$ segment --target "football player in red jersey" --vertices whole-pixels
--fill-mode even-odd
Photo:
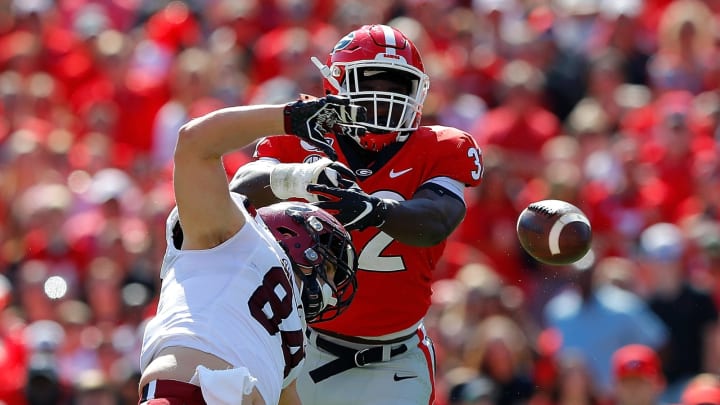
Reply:
[[[415,45],[400,31],[386,25],[366,25],[348,34],[336,44],[325,65],[313,57],[324,78],[324,88],[327,94],[346,96],[367,110],[366,120],[359,122],[367,131],[336,131],[326,134],[325,140],[334,150],[327,153],[321,148],[292,136],[282,135],[266,137],[257,144],[254,161],[240,168],[231,183],[232,189],[247,195],[255,205],[267,205],[282,199],[304,198],[331,212],[349,230],[359,255],[358,287],[352,306],[338,318],[312,325],[304,369],[298,380],[298,391],[304,404],[430,404],[434,398],[434,352],[423,326],[423,318],[430,304],[432,271],[443,251],[446,239],[462,220],[465,213],[464,188],[480,184],[483,170],[481,151],[470,135],[455,128],[440,126],[420,126],[422,107],[429,88],[429,80]]]

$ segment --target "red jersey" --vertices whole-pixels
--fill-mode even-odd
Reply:
[[[322,323],[318,328],[344,335],[370,337],[386,335],[406,329],[419,322],[427,311],[430,304],[432,272],[445,247],[445,242],[431,247],[410,246],[397,241],[376,227],[370,227],[364,230],[351,232],[352,240],[359,254],[358,289],[353,304],[338,318]],[[450,178],[471,187],[480,184],[482,172],[482,159],[478,146],[469,134],[454,128],[438,126],[419,127],[386,163],[379,167],[368,168],[351,166],[341,148],[336,148],[339,161],[345,164],[358,174],[358,184],[366,193],[400,201],[411,199],[420,187],[437,179]],[[318,149],[294,136],[280,135],[265,138],[259,142],[255,154],[255,158],[270,157],[284,163],[312,161],[324,156]],[[333,142],[337,142],[333,135],[327,135]]]

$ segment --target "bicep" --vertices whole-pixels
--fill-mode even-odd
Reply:
[[[206,159],[190,154],[175,153],[175,165],[173,182],[176,202],[184,237],[184,249],[205,249],[213,247],[221,243],[239,230],[244,224],[244,217],[232,199],[228,188],[227,179],[221,160],[217,159]]]
[[[428,207],[432,211],[427,214],[433,214],[440,220],[447,223],[449,228],[448,235],[461,222],[465,215],[466,207],[463,199],[453,192],[449,191],[443,187],[438,187],[428,186],[420,189],[413,195],[413,200],[422,199],[429,201]]]
[[[382,227],[382,231],[398,241],[415,246],[433,246],[445,240],[457,227],[465,215],[465,203],[455,195],[441,188],[429,187],[423,187],[416,192],[411,199],[401,202],[396,206],[392,208],[388,218]]]

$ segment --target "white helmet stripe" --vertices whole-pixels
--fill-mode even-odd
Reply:
[[[387,45],[390,46],[386,47],[385,53],[390,54],[395,54],[396,52],[395,46],[397,45],[394,31],[389,27],[381,24],[382,29],[383,29]]]

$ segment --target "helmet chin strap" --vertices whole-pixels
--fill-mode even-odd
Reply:
[[[320,291],[318,292],[322,301],[321,307],[318,312],[318,315],[329,306],[335,306],[337,303],[337,298],[333,294],[333,290],[331,286],[323,281],[317,276],[315,276],[315,280],[320,287]],[[299,288],[303,293],[303,297],[305,297],[306,292],[305,289],[305,277],[311,277],[308,275],[304,277],[298,277],[299,283]],[[305,299],[303,298],[303,303],[306,304]]]

